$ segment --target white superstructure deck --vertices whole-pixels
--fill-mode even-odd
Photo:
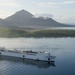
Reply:
[[[50,53],[44,52],[38,52],[28,51],[24,51],[20,52],[22,51],[19,51],[15,50],[17,51],[12,50],[0,49],[0,55],[3,56],[7,57],[5,56],[14,57],[25,59],[28,59],[40,61],[54,61],[52,60],[56,57],[55,56],[51,56]]]

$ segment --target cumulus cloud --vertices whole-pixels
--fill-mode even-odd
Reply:
[[[45,17],[53,18],[53,15],[51,14],[41,13],[43,14],[35,14],[36,17],[44,17],[47,18]]]

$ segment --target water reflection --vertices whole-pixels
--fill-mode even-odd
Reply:
[[[9,62],[13,62],[19,64],[23,64],[28,65],[37,66],[39,68],[48,68],[52,66],[53,67],[55,67],[55,61],[51,62],[36,61],[27,59],[24,60],[19,58],[13,58],[0,56],[0,61],[3,60],[5,60]]]

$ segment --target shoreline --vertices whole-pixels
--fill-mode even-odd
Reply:
[[[63,29],[65,30],[61,29],[45,29],[41,30],[43,29],[39,30],[40,29],[36,30],[28,30],[22,29],[24,30],[20,29],[11,29],[7,28],[4,28],[0,29],[0,38],[17,38],[21,37],[26,38],[32,38],[30,37],[37,38],[41,38],[45,37],[46,38],[50,38],[55,37],[53,38],[66,37],[75,37],[75,30],[71,30]]]

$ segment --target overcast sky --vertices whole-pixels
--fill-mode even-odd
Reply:
[[[17,11],[24,9],[28,11],[33,14],[52,14],[54,19],[60,22],[64,22],[62,23],[68,22],[73,23],[74,22],[75,24],[74,20],[75,22],[75,0],[0,0],[0,18],[4,18],[11,15],[12,14],[13,14]]]

